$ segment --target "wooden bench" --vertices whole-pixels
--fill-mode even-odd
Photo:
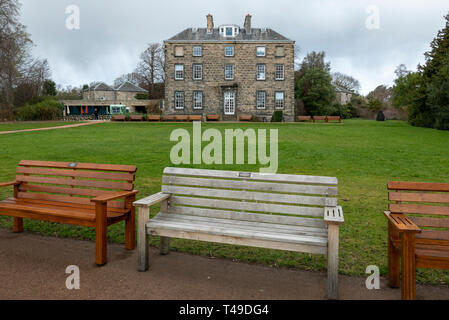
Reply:
[[[219,121],[220,119],[220,115],[207,115],[206,118],[207,121]]]
[[[293,175],[272,174],[176,168],[165,168],[162,182],[162,192],[133,203],[139,210],[138,229],[139,271],[148,270],[148,247],[147,234],[161,237],[161,254],[167,254],[169,250],[169,237],[292,251],[328,255],[328,297],[335,300],[338,296],[338,269],[339,225],[344,223],[342,208],[337,205],[337,179],[330,177],[320,177]],[[149,221],[150,205],[161,204],[161,212]]]
[[[152,122],[160,122],[161,120],[161,116],[159,115],[148,115],[147,117],[147,121]]]
[[[167,116],[161,116],[161,121],[172,122],[176,121],[175,120],[175,116],[169,115],[165,115]]]
[[[335,121],[341,123],[342,121],[341,122],[341,117],[339,116],[327,116],[326,122],[328,123],[332,121]]]
[[[312,122],[312,117],[310,116],[297,116],[297,121],[300,122]]]
[[[313,122],[322,121],[326,122],[327,121],[327,117],[325,116],[313,116]]]
[[[126,121],[126,116],[124,115],[116,115],[112,116],[112,121]]]
[[[189,116],[185,115],[176,115],[175,117],[175,121],[180,122],[185,122],[189,121]]]
[[[393,287],[401,287],[401,293],[402,299],[407,300],[415,299],[415,268],[449,269],[449,183],[394,182],[388,182],[389,195],[389,211],[383,212],[388,220],[388,254],[389,284]]]
[[[135,200],[136,193],[133,183],[136,170],[136,166],[121,165],[36,161],[21,160],[17,168],[17,175],[15,181],[0,184],[0,187],[13,186],[14,190],[13,197],[0,202],[0,215],[13,216],[13,231],[19,233],[23,231],[23,219],[26,218],[96,228],[96,265],[104,265],[107,261],[107,226],[126,220],[125,235],[126,248],[130,250],[135,249],[135,210],[132,204]]]
[[[189,121],[191,122],[195,121],[199,121],[202,122],[202,116],[200,115],[190,115],[189,117]]]
[[[131,115],[129,118],[130,121],[143,121],[143,116],[141,115]]]
[[[239,121],[244,122],[252,121],[253,117],[252,115],[242,115],[239,117]]]

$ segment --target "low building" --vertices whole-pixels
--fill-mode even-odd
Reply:
[[[351,102],[352,96],[353,96],[353,92],[345,88],[338,85],[335,85],[336,95],[336,102],[342,105],[346,105]]]
[[[125,82],[116,88],[111,87],[102,82],[83,90],[83,100],[64,100],[63,103],[65,107],[64,112],[65,116],[76,115],[93,115],[97,108],[99,115],[108,115],[114,112],[113,107],[119,107],[116,109],[125,109],[132,113],[146,113],[146,107],[152,100],[141,100],[136,98],[136,94],[148,94],[148,91],[130,82]]]
[[[286,121],[294,121],[294,50],[295,42],[269,28],[252,28],[251,23],[251,16],[247,14],[243,27],[233,24],[224,24],[215,29],[212,15],[207,15],[207,28],[188,28],[164,42],[166,63],[165,100],[164,114],[171,115],[184,114],[205,116],[210,114],[219,115],[222,120],[236,121],[240,115],[249,114],[269,122],[275,110],[282,110]]]

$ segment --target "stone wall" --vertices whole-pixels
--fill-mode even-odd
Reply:
[[[204,116],[208,114],[219,114],[224,120],[237,120],[240,114],[251,114],[269,121],[275,109],[275,91],[284,91],[285,100],[284,117],[286,121],[294,121],[294,42],[288,42],[197,42],[175,42],[171,41],[166,43],[166,81],[164,114],[200,114]],[[224,116],[224,90],[234,90],[236,94],[236,116]],[[175,91],[184,91],[185,101],[185,110],[175,110],[174,105],[174,99]],[[203,91],[203,110],[193,110],[193,91]],[[266,107],[263,111],[256,109],[256,91],[266,91]],[[203,80],[192,80],[193,64],[203,64]],[[175,64],[184,64],[184,80],[175,80],[174,73]],[[266,80],[256,80],[257,64],[266,64]],[[284,64],[284,80],[275,81],[275,68],[277,64]],[[234,80],[225,80],[225,64],[234,64]],[[255,54],[258,46],[266,46],[266,57],[259,57]],[[174,51],[176,46],[184,46],[184,57],[175,57]],[[225,46],[234,46],[234,57],[225,57]],[[202,46],[202,57],[193,57],[193,46]],[[284,46],[285,57],[275,57],[276,46]]]

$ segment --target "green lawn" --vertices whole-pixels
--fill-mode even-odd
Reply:
[[[43,121],[41,122],[28,122],[6,123],[1,123],[0,121],[0,132],[11,131],[42,128],[55,127],[62,126],[70,124],[76,124],[81,122],[69,122],[71,123],[60,121]]]
[[[413,127],[404,122],[394,121],[379,123],[374,121],[350,120],[340,124],[260,124],[256,123],[236,124],[203,124],[203,128],[279,128],[279,173],[337,176],[339,180],[339,203],[343,206],[346,222],[341,231],[340,272],[351,275],[362,275],[368,265],[378,265],[385,276],[387,270],[386,221],[382,213],[387,207],[386,183],[390,180],[449,182],[449,132]],[[0,181],[13,181],[15,168],[21,159],[131,164],[138,165],[136,185],[141,197],[160,191],[161,177],[164,167],[171,166],[169,155],[173,143],[169,141],[170,132],[179,127],[191,130],[191,124],[119,123],[107,123],[87,127],[0,136]],[[178,240],[174,240],[171,247],[175,250],[210,256],[224,257],[244,261],[315,270],[326,270],[326,257],[269,250]],[[94,231],[90,229],[32,221],[25,221],[25,230],[63,237],[72,237],[94,240]],[[418,281],[432,283],[449,283],[449,273],[435,270],[419,270]],[[247,165],[239,166],[235,165],[208,167],[203,165],[198,167],[216,169],[258,171],[258,166]],[[123,243],[123,225],[117,225],[110,228],[109,237],[111,241]],[[11,218],[0,217],[0,227],[11,228]],[[11,188],[2,188],[0,192],[0,200],[11,195]],[[152,245],[158,245],[158,239],[151,239]]]

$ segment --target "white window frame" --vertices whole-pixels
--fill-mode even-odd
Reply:
[[[234,65],[232,64],[226,64],[225,67],[225,80],[234,80],[235,74],[234,75],[235,70],[234,69]],[[228,77],[228,71],[227,73],[228,67],[232,68],[230,69],[231,73],[231,77]]]
[[[260,81],[262,80],[266,80],[266,65],[264,64],[259,64],[258,63],[257,68],[256,80]],[[262,72],[261,73],[259,68],[260,68],[263,67],[263,73]],[[263,77],[260,76],[263,74],[263,76]]]
[[[203,105],[204,97],[203,91],[194,91],[192,97],[193,95],[193,109],[198,110],[199,110],[203,109]],[[200,94],[201,98],[199,102],[200,104],[198,107],[198,101],[196,95],[197,95]]]
[[[258,46],[256,49],[256,56],[261,57],[265,57],[266,55],[266,47],[264,46]],[[263,54],[259,54],[259,49],[262,48],[263,48]]]
[[[203,68],[202,64],[193,64],[192,69],[192,76],[193,80],[202,80],[203,78]],[[197,74],[196,66],[197,67],[199,67],[199,77],[196,76]]]
[[[233,51],[235,50],[234,47],[235,46],[226,46],[225,49],[225,56],[228,57],[234,57],[235,52]],[[228,54],[228,50],[226,49],[231,48],[232,48],[232,54]]]
[[[256,109],[261,110],[265,110],[266,108],[266,91],[257,91],[256,94]],[[261,100],[259,94],[263,94],[263,107],[260,107],[259,102],[261,102]]]
[[[285,108],[285,93],[282,91],[276,91],[275,94],[274,98],[275,100],[275,109],[280,110],[286,109]],[[278,99],[278,95],[282,94],[282,100],[280,99]]]
[[[174,100],[174,108],[177,110],[181,110],[185,109],[185,95],[184,91],[175,91]],[[177,99],[181,97],[182,97],[182,101]],[[179,102],[179,103],[183,102],[182,103],[181,107],[178,103]]]
[[[175,80],[184,80],[184,65],[182,64],[175,64]],[[178,77],[178,72],[182,72],[182,76],[180,77]],[[177,70],[177,67],[182,67],[182,71]]]
[[[202,46],[193,46],[193,56],[196,57],[202,57],[203,53],[202,52]],[[198,50],[199,48],[199,54],[195,54],[195,50],[197,49]]]
[[[276,64],[275,69],[275,80],[280,81],[285,80],[285,68],[283,64]],[[282,69],[277,69],[280,68]]]
[[[236,104],[236,95],[235,91],[225,91],[224,94],[224,114],[227,115],[233,115],[235,114]]]

